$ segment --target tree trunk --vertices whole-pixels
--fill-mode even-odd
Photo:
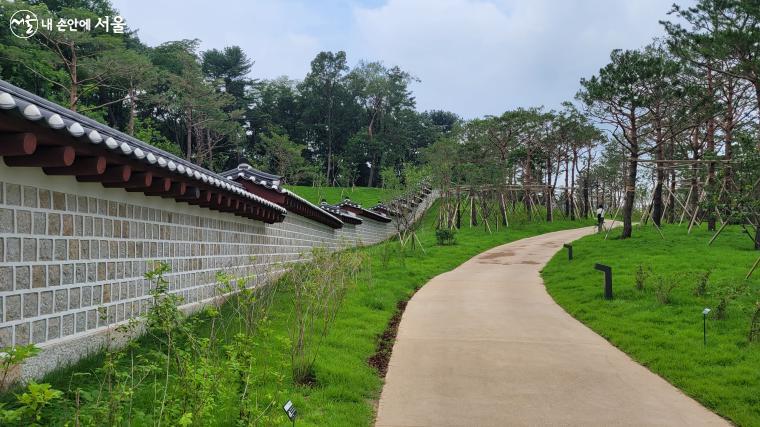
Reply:
[[[756,105],[758,110],[760,110],[760,81],[754,81],[753,84],[755,91],[757,104]],[[760,151],[760,140],[756,142],[756,147],[759,152]],[[758,121],[760,121],[760,114],[758,117]],[[760,128],[760,123],[758,123],[758,128]]]
[[[725,109],[723,123],[725,159],[729,161],[733,159],[733,130],[735,126],[734,109],[733,97],[734,93],[735,81],[731,79],[728,80],[725,91],[726,92]],[[729,162],[725,164],[725,191],[729,192],[734,190],[733,181],[733,165]]]
[[[332,95],[332,85],[328,84],[329,88],[327,91],[329,100],[329,105],[327,117],[328,135],[328,139],[327,143],[328,147],[327,159],[326,182],[330,183],[331,179],[334,175],[332,172],[333,165],[332,164],[332,156],[333,134],[332,118],[333,112],[333,105],[334,101]]]
[[[691,189],[692,197],[690,201],[690,210],[694,216],[694,214],[699,208],[700,191],[699,184],[699,165],[697,162],[700,158],[698,139],[698,130],[694,129],[692,150],[694,163],[692,164],[691,171]]]
[[[672,224],[675,223],[675,194],[677,189],[676,184],[676,174],[675,169],[671,169],[670,176],[670,190],[668,202],[668,222]]]
[[[565,199],[565,216],[566,218],[570,217],[570,213],[572,208],[570,199],[569,186],[569,173],[570,175],[569,166],[569,156],[565,156],[565,177],[564,181],[565,187],[564,191]]]
[[[473,226],[478,226],[477,215],[474,193],[470,192],[470,206],[471,210],[470,215],[470,225]]]
[[[134,136],[134,130],[136,118],[136,97],[134,88],[130,88],[129,91],[130,106],[129,119],[127,127],[127,131],[130,136]]]
[[[665,178],[665,163],[663,162],[665,158],[665,142],[663,137],[662,128],[659,119],[656,122],[656,133],[655,137],[656,145],[656,158],[658,161],[656,164],[656,181],[654,191],[652,209],[652,220],[657,227],[661,227],[662,223],[663,211],[664,206],[663,199],[663,185]]]
[[[570,200],[571,220],[576,220],[576,210],[574,205],[575,203],[575,174],[578,157],[577,151],[573,150],[573,155],[571,175],[571,180],[569,196]]]
[[[192,154],[192,111],[188,110],[186,113],[186,159],[191,162]]]
[[[499,205],[502,218],[501,217],[502,221],[501,221],[503,226],[507,226],[508,225],[507,214],[506,205],[504,200],[504,196],[502,192],[500,192],[499,197],[500,197],[499,201]]]
[[[627,179],[625,185],[625,200],[623,208],[623,232],[621,238],[625,239],[632,237],[632,218],[635,200],[635,193],[637,176],[638,156],[639,158],[638,131],[635,114],[632,110],[631,115],[631,126],[629,138],[630,150],[630,158],[628,162]]]
[[[638,152],[631,154],[631,158],[628,163],[629,166],[627,176],[625,192],[625,202],[623,208],[623,229],[622,238],[630,238],[632,235],[632,220],[635,198],[635,190],[637,175],[637,168]]]
[[[530,187],[532,178],[531,173],[532,168],[531,165],[531,151],[530,148],[527,152],[526,161],[524,169],[523,179],[524,193],[524,202],[528,221],[530,220],[532,215],[531,203],[531,194]]]
[[[373,151],[373,128],[377,112],[373,112],[373,113],[367,128],[368,130],[368,135],[369,149]],[[370,169],[370,173],[368,178],[368,182],[367,186],[372,187],[375,171],[378,168],[374,161],[374,155],[373,153]]]
[[[457,229],[461,229],[461,195],[457,189],[456,198],[456,204],[455,219],[456,227]]]
[[[582,215],[585,220],[590,214],[590,198],[589,183],[589,179],[587,175],[583,179],[583,186],[582,190],[583,200],[583,210]]]
[[[547,171],[547,178],[545,194],[546,200],[545,202],[547,211],[546,216],[547,222],[553,222],[553,208],[552,204],[553,198],[553,193],[551,183],[551,179],[552,175],[551,171],[552,165],[550,157],[546,161]]]
[[[77,111],[78,97],[79,82],[78,77],[78,62],[76,50],[73,42],[70,46],[71,57],[69,69],[70,74],[70,78],[71,84],[69,94],[69,108],[73,111]]]
[[[715,120],[711,117],[707,120],[706,139],[706,146],[707,154],[711,160],[713,159],[715,152]],[[708,174],[706,182],[706,186],[709,187],[714,183],[715,177],[715,161],[710,161],[708,165]],[[716,231],[716,218],[713,212],[707,212],[708,222],[708,231]],[[713,88],[712,69],[708,66],[707,73],[708,94],[711,98],[713,95]]]

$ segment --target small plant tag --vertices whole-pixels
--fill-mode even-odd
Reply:
[[[290,420],[290,421],[295,422],[295,420],[297,416],[297,412],[296,408],[290,399],[283,407],[283,409],[287,415]]]

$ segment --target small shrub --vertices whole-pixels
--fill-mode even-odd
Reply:
[[[380,254],[381,264],[384,268],[388,267],[392,253],[390,246],[392,245],[386,243],[381,245],[381,252]]]
[[[677,286],[677,281],[676,276],[668,275],[657,276],[655,283],[655,288],[654,288],[656,297],[659,303],[664,305],[669,304],[672,300],[671,296],[673,291]]]
[[[760,301],[758,301],[755,306],[753,314],[751,318],[749,336],[748,334],[748,339],[750,343],[760,341]]]
[[[738,285],[725,285],[718,288],[717,295],[719,299],[713,314],[714,318],[720,320],[725,320],[728,316],[728,308],[730,303],[735,299],[746,292],[748,288],[748,286],[745,282]]]
[[[454,229],[442,228],[435,231],[436,236],[436,240],[438,245],[450,245],[455,243],[456,237],[456,232]]]
[[[701,297],[706,295],[710,276],[711,276],[711,270],[707,270],[697,274],[697,282],[693,292],[695,296],[699,296]]]
[[[646,282],[651,274],[651,268],[647,267],[646,270],[643,265],[639,264],[638,268],[635,275],[635,288],[640,291],[645,290],[646,286]]]
[[[61,391],[53,389],[50,384],[45,383],[39,384],[33,381],[28,384],[25,392],[17,397],[18,408],[14,409],[5,409],[3,404],[0,403],[0,425],[9,426],[37,426],[50,425],[45,420],[43,410],[55,400],[63,396]]]
[[[362,252],[348,250],[339,252],[330,252],[321,248],[315,248],[312,252],[311,261],[297,264],[280,277],[282,284],[293,290],[293,314],[290,328],[291,364],[293,379],[296,384],[307,385],[313,384],[315,380],[314,364],[320,347],[331,328],[348,291],[361,280],[362,273],[366,273],[367,257]]]
[[[20,346],[1,348],[0,351],[0,390],[5,390],[15,379],[11,372],[15,369],[25,360],[30,357],[34,356],[40,352],[39,348],[32,344]]]

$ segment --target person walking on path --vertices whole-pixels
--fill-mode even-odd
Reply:
[[[597,216],[597,224],[598,232],[601,233],[603,229],[604,219],[605,210],[603,206],[603,205],[600,204],[596,212]]]

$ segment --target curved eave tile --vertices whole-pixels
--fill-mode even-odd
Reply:
[[[88,133],[88,139],[94,144],[98,144],[103,141],[103,138],[97,130],[93,130]]]
[[[76,139],[86,135],[88,141],[93,144],[99,144],[104,143],[108,149],[120,152],[125,155],[130,155],[137,159],[161,168],[167,168],[171,171],[249,199],[268,209],[275,211],[278,215],[283,216],[287,214],[287,210],[236,185],[229,184],[214,176],[213,172],[206,173],[204,169],[179,163],[164,157],[161,151],[147,144],[145,148],[137,145],[133,145],[123,140],[118,140],[109,134],[112,130],[104,126],[99,126],[103,131],[93,128],[88,124],[86,128],[78,121],[66,113],[59,114],[55,112],[56,108],[50,107],[46,103],[41,107],[32,102],[25,100],[29,97],[36,98],[30,94],[19,97],[5,91],[0,91],[0,109],[5,110],[17,109],[20,114],[27,120],[36,122],[43,119],[46,126],[56,130],[63,130]]]
[[[84,135],[85,131],[81,124],[77,122],[73,122],[72,124],[67,127],[67,129],[70,135],[76,138],[80,137]]]
[[[16,102],[12,95],[6,92],[0,92],[0,109],[4,109],[7,110],[12,109],[16,107]]]
[[[30,103],[25,106],[22,111],[23,116],[29,120],[33,121],[37,121],[43,117],[41,112],[39,108],[35,105]]]
[[[58,114],[51,114],[47,119],[47,124],[53,129],[57,129],[55,130],[61,129],[65,127],[65,123],[61,116]]]

